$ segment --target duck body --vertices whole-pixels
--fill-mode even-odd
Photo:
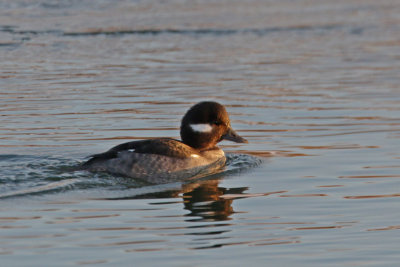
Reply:
[[[136,178],[152,183],[164,183],[205,176],[214,173],[223,167],[226,161],[225,154],[216,144],[224,139],[236,142],[243,143],[247,141],[232,130],[227,112],[223,106],[215,102],[200,102],[192,107],[184,116],[181,123],[181,133],[182,141],[170,138],[161,138],[136,141],[129,142],[118,145],[103,153],[92,155],[90,159],[82,165],[82,169],[94,172],[107,172],[113,174]]]

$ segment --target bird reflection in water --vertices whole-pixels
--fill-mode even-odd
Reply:
[[[182,197],[185,209],[191,212],[185,216],[194,217],[198,217],[188,220],[191,221],[219,221],[230,220],[230,215],[234,213],[232,205],[234,199],[241,198],[241,194],[249,188],[247,187],[229,188],[219,187],[220,179],[211,179],[209,180],[205,180],[182,184],[181,189],[177,189],[139,195],[132,197],[127,197],[130,199],[148,199],[177,198]]]
[[[182,187],[185,191],[182,196],[184,201],[184,208],[192,212],[186,216],[195,216],[200,218],[198,219],[194,219],[190,221],[208,220],[209,221],[222,221],[230,219],[230,215],[234,213],[233,207],[232,206],[233,198],[223,197],[229,194],[241,194],[248,189],[247,187],[228,189],[223,187],[219,187],[219,180],[208,180],[201,183],[191,184]]]

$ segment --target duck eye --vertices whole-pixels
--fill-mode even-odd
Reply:
[[[218,126],[222,124],[223,123],[219,121],[215,121],[212,123]]]

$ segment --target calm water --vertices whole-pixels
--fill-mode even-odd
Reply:
[[[1,266],[37,266],[116,265],[220,266],[396,266],[400,260],[400,151],[400,1],[301,1],[140,1],[10,0],[0,2],[0,258]],[[231,116],[233,126],[250,144],[221,143],[221,147],[229,154],[228,166],[224,171],[211,177],[190,182],[148,186],[125,178],[69,171],[91,154],[101,152],[119,143],[147,137],[178,137],[181,117],[191,105],[202,100],[214,100],[225,104]]]

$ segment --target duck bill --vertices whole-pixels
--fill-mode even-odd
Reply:
[[[231,128],[229,128],[226,134],[222,136],[222,140],[227,140],[232,141],[238,143],[248,143],[248,141],[244,138],[240,136]]]

